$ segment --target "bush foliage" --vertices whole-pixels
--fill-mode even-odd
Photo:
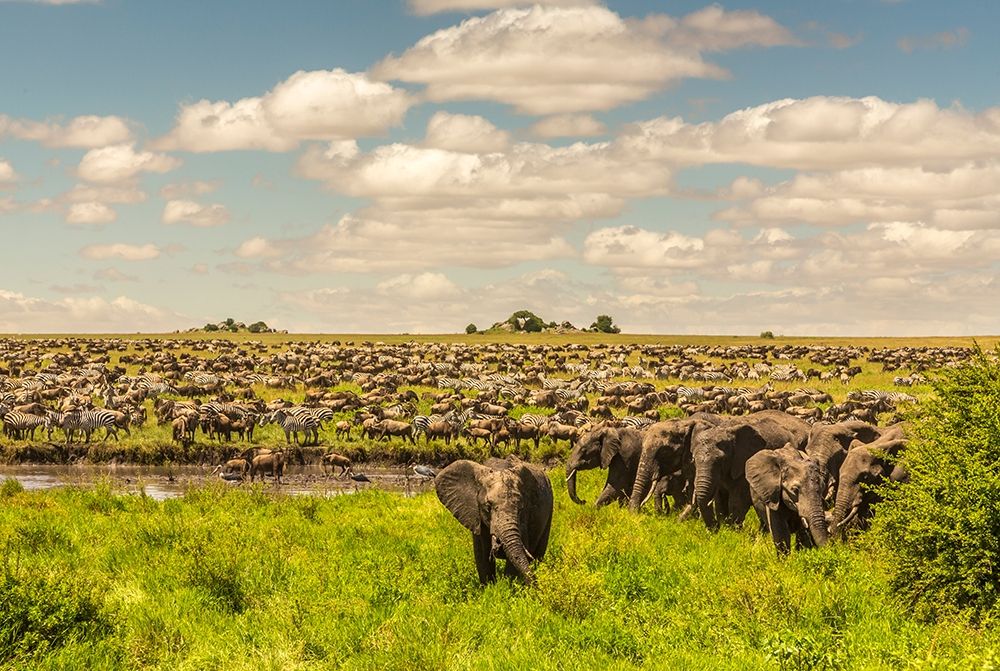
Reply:
[[[965,608],[978,621],[1000,616],[1000,417],[1000,365],[980,351],[970,365],[941,372],[933,382],[936,400],[923,404],[908,433],[912,437],[903,458],[911,477],[908,483],[885,490],[886,501],[880,507],[869,539],[883,548],[893,585],[905,594],[925,617]]]

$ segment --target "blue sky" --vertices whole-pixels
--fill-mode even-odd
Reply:
[[[232,316],[298,331],[437,332],[488,324],[522,307],[585,326],[598,313],[611,313],[627,332],[903,335],[1000,332],[1000,201],[988,186],[1000,175],[999,47],[991,35],[1000,15],[993,3],[865,0],[725,3],[556,0],[532,6],[506,0],[444,0],[304,2],[0,2],[0,223],[16,243],[0,251],[0,331],[172,330]]]

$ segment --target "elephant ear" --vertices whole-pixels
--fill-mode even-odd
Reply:
[[[746,477],[751,489],[752,498],[764,504],[771,510],[777,510],[781,501],[781,464],[779,455],[772,451],[762,451],[753,456],[746,464]]]
[[[605,469],[609,468],[611,462],[616,455],[620,453],[621,447],[621,438],[618,430],[615,429],[605,428],[602,442],[601,455],[601,467]]]
[[[481,479],[493,471],[469,460],[458,460],[442,470],[435,478],[435,490],[439,499],[461,524],[474,533],[478,533],[482,523],[479,504],[479,499],[482,488]]]
[[[514,465],[513,469],[520,478],[522,498],[526,506],[531,507],[541,504],[551,506],[553,498],[551,484],[543,469],[525,462],[519,462]]]

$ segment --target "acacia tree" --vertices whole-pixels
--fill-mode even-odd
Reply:
[[[606,333],[620,333],[620,328],[613,323],[613,318],[608,315],[598,315],[594,323],[591,324],[590,329],[597,332]]]

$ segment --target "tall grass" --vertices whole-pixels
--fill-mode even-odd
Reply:
[[[145,497],[117,496],[105,486],[38,493],[5,484],[0,490],[0,648],[0,667],[10,669],[522,669],[671,668],[694,669],[901,669],[987,668],[996,661],[1000,634],[951,621],[931,625],[915,620],[893,595],[879,566],[865,553],[840,545],[778,559],[771,543],[748,528],[710,534],[698,523],[571,504],[555,477],[556,507],[550,547],[533,590],[503,580],[483,589],[476,580],[469,535],[429,492],[413,498],[373,490],[326,499],[275,496],[262,488],[236,491],[221,487],[192,488],[184,498],[159,503]],[[597,491],[600,473],[583,473],[580,487]]]

